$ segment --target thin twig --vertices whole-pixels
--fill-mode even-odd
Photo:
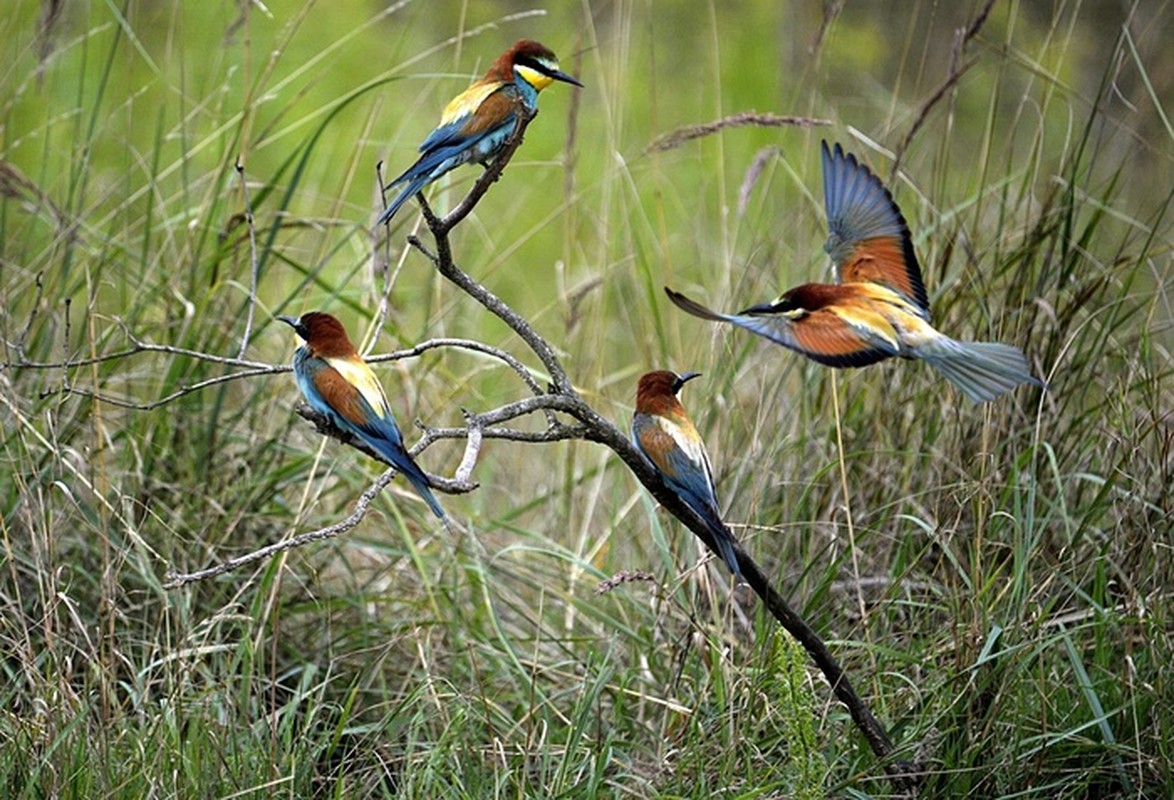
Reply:
[[[190,573],[169,573],[163,588],[170,589],[180,588],[190,583],[211,578],[268,558],[279,553],[314,542],[336,537],[351,530],[361,522],[375,498],[391,481],[397,472],[393,469],[387,469],[360,497],[350,515],[338,523],[284,540],[210,567]]]
[[[468,481],[477,462],[483,438],[483,426],[477,415],[464,411],[467,434],[467,446],[463,457],[454,475],[455,479]]]
[[[276,374],[292,371],[290,365],[269,365],[265,367],[241,371],[206,379],[193,384],[182,385],[176,390],[157,400],[144,403],[138,403],[104,394],[95,390],[66,385],[59,388],[42,390],[38,396],[42,399],[58,395],[69,395],[81,397],[117,407],[138,411],[150,411],[168,404],[188,394],[216,385],[246,378],[269,374]]]
[[[665,151],[676,148],[689,141],[711,135],[727,128],[748,126],[763,127],[805,127],[830,126],[833,122],[825,119],[771,114],[747,111],[725,117],[707,124],[679,128],[657,137],[648,147],[647,151]]]
[[[248,345],[253,325],[256,304],[259,273],[259,262],[256,239],[254,216],[243,165],[239,155],[235,167],[237,173],[239,177],[245,206],[245,215],[250,245],[250,266],[251,276],[247,315],[238,358],[244,358]]]
[[[579,426],[569,426],[555,420],[544,432],[524,431],[499,427],[502,423],[541,411],[550,413],[572,407],[565,397],[557,395],[543,395],[524,399],[478,414],[465,411],[466,427],[444,428],[423,427],[423,437],[408,451],[415,457],[433,443],[443,439],[467,439],[471,440],[453,479],[448,479],[429,473],[428,478],[438,490],[450,494],[463,494],[475,490],[480,485],[469,478],[478,457],[481,439],[499,439],[523,442],[551,442],[583,438],[584,429]],[[320,434],[333,438],[360,451],[381,463],[387,463],[384,458],[360,439],[334,426],[330,419],[306,403],[301,403],[294,409],[300,416],[314,424]]]
[[[505,351],[487,344],[474,340],[459,338],[446,337],[428,340],[407,349],[365,358],[368,364],[399,360],[417,356],[432,349],[447,347],[468,350],[488,355],[501,361],[511,368],[534,394],[543,394],[544,390],[531,374],[528,368],[518,359]]]
[[[967,27],[957,31],[949,73],[943,82],[922,105],[910,128],[895,149],[890,178],[890,183],[897,174],[902,158],[913,139],[925,122],[930,112],[969,69],[975,62],[962,63],[962,57],[965,45],[977,35],[985,23],[996,0],[988,0],[983,7]]]
[[[223,383],[265,375],[290,372],[293,368],[287,364],[272,364],[216,355],[188,349],[148,343],[137,340],[128,332],[133,344],[131,348],[104,356],[56,362],[19,362],[1,365],[35,369],[66,369],[112,361],[145,352],[165,353],[230,366],[245,367],[240,371],[213,377],[192,384],[182,385],[164,397],[145,403],[139,403],[107,395],[94,390],[67,385],[42,391],[38,396],[42,399],[57,395],[75,395],[130,410],[150,411],[168,404],[188,394]],[[437,338],[420,343],[408,349],[373,356],[366,359],[367,363],[381,363],[414,357],[433,349],[449,347],[468,350],[488,355],[501,361],[511,368],[536,396],[544,391],[522,362],[503,350],[474,340],[455,338]]]

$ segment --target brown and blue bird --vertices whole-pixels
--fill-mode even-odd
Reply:
[[[710,460],[700,435],[676,396],[687,381],[697,378],[701,373],[689,372],[679,375],[671,371],[661,370],[645,374],[637,381],[636,412],[632,424],[632,437],[635,445],[660,475],[666,485],[703,520],[712,540],[709,544],[735,575],[741,575],[734,546],[735,540],[730,530],[721,519]]]
[[[929,303],[907,224],[890,192],[870,170],[837,145],[832,149],[822,143],[823,180],[829,235],[825,248],[833,262],[836,284],[808,283],[792,288],[776,299],[730,315],[714,311],[668,288],[664,288],[672,302],[688,313],[707,320],[730,322],[827,366],[843,368],[869,365],[895,356],[926,361],[975,402],[988,402],[1024,383],[1044,386],[1031,372],[1022,349],[1001,343],[959,341],[937,331],[930,323]]]
[[[445,520],[445,512],[431,491],[431,482],[406,449],[382,385],[360,355],[337,318],[323,312],[308,312],[297,318],[282,316],[276,318],[290,325],[304,342],[295,352],[293,365],[296,381],[305,399],[314,410],[326,416],[336,428],[351,435],[371,448],[381,459],[404,475],[438,518]]]
[[[519,109],[536,110],[539,93],[553,82],[559,81],[582,87],[582,83],[560,69],[558,59],[548,47],[531,40],[520,40],[495,61],[485,75],[452,100],[444,110],[439,124],[420,146],[421,155],[415,163],[384,188],[389,189],[406,184],[377,220],[376,225],[389,221],[406,201],[448,172],[464,163],[475,162],[487,166],[502,149],[517,125]]]

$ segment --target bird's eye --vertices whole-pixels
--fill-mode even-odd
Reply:
[[[775,312],[783,315],[790,319],[799,319],[807,315],[808,310],[790,294],[785,294],[777,299],[773,304]]]

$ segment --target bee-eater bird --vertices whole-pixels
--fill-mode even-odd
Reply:
[[[338,319],[323,312],[308,312],[297,318],[282,316],[276,318],[290,325],[304,342],[294,353],[293,368],[298,386],[310,406],[328,418],[335,427],[359,439],[380,455],[384,461],[405,476],[438,518],[445,520],[445,513],[430,489],[431,483],[404,446],[402,434],[395,421],[382,386],[372,371],[362,359]]]
[[[677,394],[686,382],[701,375],[695,372],[680,374],[662,370],[645,374],[637,381],[636,412],[632,424],[632,438],[637,448],[653,466],[670,489],[706,523],[714,547],[735,575],[741,575],[734,548],[734,537],[720,516],[710,461],[702,439],[677,398]]]
[[[1045,385],[1031,374],[1025,354],[1016,347],[998,343],[957,341],[937,331],[931,324],[928,299],[906,221],[890,194],[878,178],[837,144],[832,151],[822,142],[822,165],[829,238],[824,246],[834,265],[836,284],[809,283],[795,287],[771,302],[755,305],[735,314],[723,314],[709,309],[666,287],[665,291],[674,304],[691,314],[709,320],[730,322],[830,367],[862,367],[894,356],[927,361],[976,403],[990,401],[1022,384]]]
[[[439,126],[420,145],[421,156],[411,167],[384,188],[389,189],[401,184],[407,184],[379,217],[376,226],[390,220],[402,205],[426,186],[454,168],[471,161],[487,166],[500,151],[516,127],[518,108],[535,111],[539,92],[556,80],[582,87],[582,82],[560,70],[556,55],[541,43],[521,39],[495,61],[484,76],[452,100],[443,111]]]

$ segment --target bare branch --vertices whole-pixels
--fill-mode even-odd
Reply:
[[[711,135],[726,128],[750,126],[763,127],[806,127],[829,126],[833,123],[827,119],[792,116],[785,116],[749,111],[728,116],[707,124],[679,128],[657,137],[648,147],[647,151],[665,151],[676,148],[689,141]]]
[[[508,365],[535,394],[542,394],[544,390],[531,374],[529,369],[519,360],[505,351],[487,344],[474,340],[448,337],[428,340],[407,349],[369,357],[364,359],[370,364],[392,361],[418,356],[429,350],[445,347],[464,349],[489,355]]]
[[[432,262],[440,273],[509,326],[537,356],[550,375],[551,383],[547,394],[514,403],[487,414],[467,416],[467,426],[459,431],[428,429],[425,438],[486,437],[496,435],[518,441],[527,440],[517,432],[491,428],[490,419],[503,421],[543,406],[574,418],[580,425],[554,427],[535,435],[534,441],[551,441],[568,433],[610,448],[660,504],[688,527],[716,555],[717,548],[704,521],[665,484],[660,475],[629,441],[628,437],[580,398],[551,346],[533,328],[529,322],[455,264],[448,236],[453,224],[463,218],[482,195],[471,193],[457,210],[464,210],[460,216],[455,212],[443,221],[434,215],[424,198],[420,198],[423,214],[436,245],[434,253],[413,235],[408,242]],[[892,742],[822,640],[790,606],[740,544],[734,547],[742,575],[777,621],[801,643],[824,674],[837,697],[847,706],[850,714],[875,754],[884,761],[894,785],[901,791],[916,791],[916,778],[909,763],[897,759]],[[511,138],[511,144],[493,164],[493,173],[482,177],[485,189],[504,168],[521,138],[522,124]],[[751,121],[724,124],[755,124]]]
[[[391,481],[397,472],[393,469],[388,469],[359,498],[352,513],[343,520],[330,526],[296,536],[192,573],[169,572],[163,587],[169,589],[180,588],[190,583],[211,578],[265,559],[282,552],[314,542],[336,537],[351,530],[361,522],[375,498]]]
[[[140,341],[127,330],[127,336],[134,342],[131,348],[104,356],[56,362],[18,362],[1,366],[40,369],[72,368],[117,360],[140,353],[153,352],[187,357],[202,361],[230,366],[245,367],[240,371],[206,379],[192,384],[182,385],[164,397],[144,404],[104,394],[94,390],[67,385],[42,391],[39,395],[41,399],[57,395],[75,395],[130,410],[150,411],[168,404],[188,394],[219,384],[257,376],[290,372],[293,368],[287,364],[272,364],[216,355],[167,345],[158,345]],[[365,359],[370,363],[390,362],[417,356],[432,349],[449,347],[479,352],[497,359],[509,366],[532,392],[540,395],[544,390],[519,360],[505,351],[477,341],[457,338],[437,338],[420,343],[411,348],[378,355]]]
[[[145,352],[160,353],[187,357],[212,363],[259,370],[273,368],[271,364],[234,357],[227,357],[176,346],[154,344],[140,340],[119,321],[132,346],[126,349],[109,354],[78,359],[65,359],[54,362],[38,362],[21,359],[17,361],[0,364],[0,368],[47,369],[69,369],[114,361]],[[289,371],[291,367],[274,368],[274,371]],[[19,344],[15,349],[20,350]]]
[[[409,237],[409,243],[432,261],[440,273],[476,300],[511,328],[537,356],[547,370],[552,388],[555,392],[575,394],[570,380],[550,345],[534,331],[525,318],[515,312],[503,301],[460,269],[453,260],[446,233],[436,237],[437,253],[433,253],[415,236]],[[429,210],[425,214],[438,224],[442,224]]]
[[[502,439],[529,443],[550,442],[584,438],[585,428],[578,426],[569,426],[554,420],[545,431],[525,431],[496,427],[505,422],[540,411],[547,413],[571,407],[564,397],[556,395],[541,395],[514,402],[490,411],[478,414],[465,411],[466,426],[459,428],[443,428],[423,427],[424,435],[410,451],[414,457],[437,441],[444,439],[466,439],[470,442],[453,479],[448,479],[428,473],[429,479],[438,490],[450,494],[463,494],[475,490],[480,485],[469,478],[478,458],[481,439]],[[387,463],[380,455],[361,440],[334,426],[330,419],[304,402],[295,409],[300,416],[314,424],[318,432],[357,449],[373,459]]]
[[[467,443],[465,452],[454,476],[458,480],[468,480],[477,462],[483,437],[483,426],[477,416],[464,411],[466,421]]]
[[[384,464],[388,463],[386,459],[360,439],[347,432],[336,427],[327,416],[317,411],[307,403],[302,402],[295,409],[297,414],[312,423],[320,434],[333,438],[360,451],[369,457]],[[470,492],[476,489],[478,485],[472,482],[450,480],[427,473],[430,482],[434,488],[449,494],[461,494]],[[423,440],[408,451],[415,457],[430,444],[431,440]]]
[[[263,367],[232,373],[203,380],[193,384],[184,385],[158,400],[145,403],[138,403],[104,394],[97,391],[68,385],[59,388],[45,390],[39,393],[41,399],[58,395],[71,395],[83,397],[114,406],[137,411],[150,411],[171,403],[183,396],[212,386],[258,375],[275,374],[292,371],[289,365],[268,365]]]

